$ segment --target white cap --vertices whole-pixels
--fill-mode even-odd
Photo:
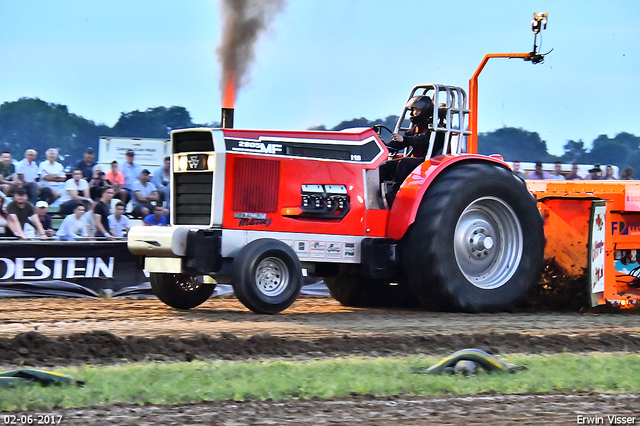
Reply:
[[[37,207],[41,207],[48,208],[49,206],[49,205],[46,201],[40,200],[34,205]]]

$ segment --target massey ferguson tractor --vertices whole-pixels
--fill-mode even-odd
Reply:
[[[473,312],[492,312],[510,309],[527,296],[540,275],[545,245],[542,216],[524,181],[515,176],[500,156],[476,155],[477,115],[467,107],[467,95],[462,88],[440,84],[415,85],[393,131],[379,126],[338,131],[271,131],[234,129],[231,123],[233,110],[223,110],[223,127],[176,130],[171,133],[172,188],[169,227],[133,227],[127,239],[131,253],[142,255],[155,295],[168,305],[182,310],[198,306],[212,295],[216,282],[230,282],[238,299],[253,312],[275,314],[289,307],[299,294],[305,269],[307,274],[323,278],[333,298],[348,306],[422,305],[431,309]],[[425,161],[416,166],[401,184],[391,204],[386,196],[392,179],[381,166],[392,159],[410,155],[409,150],[389,150],[390,133],[405,134],[410,130],[411,100],[418,96],[430,97],[435,109],[429,122],[430,140]],[[509,56],[540,62],[535,52]],[[472,105],[477,105],[477,86],[471,82]]]

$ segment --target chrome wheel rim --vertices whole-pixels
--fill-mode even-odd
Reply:
[[[523,249],[523,235],[520,223],[513,209],[502,200],[496,197],[483,197],[471,202],[462,213],[456,225],[454,236],[454,250],[456,261],[461,272],[469,282],[481,289],[494,289],[502,286],[511,278],[516,271],[522,257]]]
[[[277,296],[283,293],[288,286],[290,278],[288,270],[285,263],[281,259],[274,257],[269,257],[262,260],[258,265],[255,275],[255,282],[259,291],[266,296],[273,297]]]

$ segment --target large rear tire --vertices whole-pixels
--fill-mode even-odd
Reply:
[[[153,293],[163,302],[172,307],[179,309],[190,309],[198,306],[205,302],[212,295],[215,288],[215,284],[204,284],[200,277],[183,274],[151,273],[150,280]]]
[[[259,239],[251,242],[241,249],[237,256],[233,259],[232,283],[235,295],[245,306],[256,313],[271,314],[279,313],[287,308],[296,300],[302,285],[302,274],[301,267],[298,257],[289,246],[279,240],[269,239]]]
[[[364,278],[356,272],[353,272],[350,265],[342,265],[337,275],[330,277],[324,277],[323,280],[329,291],[332,297],[344,306],[353,307],[416,307],[420,306],[420,302],[414,292],[408,286],[405,279],[404,281],[393,285],[386,281]]]
[[[542,219],[533,196],[529,193],[523,180],[502,167],[484,163],[459,164],[446,171],[433,182],[421,203],[415,220],[403,239],[401,246],[403,264],[411,286],[425,306],[430,308],[471,312],[493,312],[510,310],[527,297],[538,278],[542,267],[545,242]]]

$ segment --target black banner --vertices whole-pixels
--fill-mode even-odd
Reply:
[[[143,265],[141,257],[132,255],[127,248],[126,241],[74,241],[70,242],[50,241],[0,241],[0,292],[23,288],[46,287],[84,288],[86,295],[106,293],[110,294],[118,292],[125,288],[138,286],[149,281],[143,272]]]

